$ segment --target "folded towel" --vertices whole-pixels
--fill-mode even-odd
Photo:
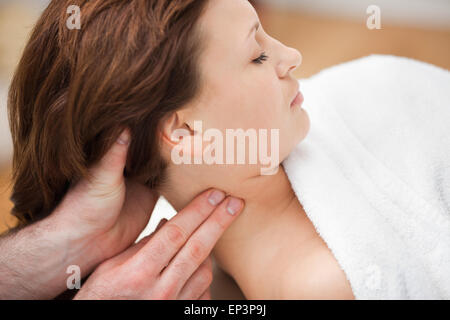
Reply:
[[[311,221],[337,260],[349,280],[356,299],[450,299],[450,72],[432,65],[406,58],[380,55],[372,55],[326,69],[310,78],[298,80],[305,98],[304,107],[311,119],[311,129],[306,139],[299,143],[283,164],[293,188]]]

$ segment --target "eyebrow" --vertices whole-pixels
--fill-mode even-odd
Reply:
[[[260,24],[259,21],[255,22],[250,30],[249,34],[248,34],[247,38],[251,36],[250,35],[254,32],[252,31],[257,31],[259,29],[260,25]]]

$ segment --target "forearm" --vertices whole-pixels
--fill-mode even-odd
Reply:
[[[68,266],[75,265],[80,266],[81,277],[87,275],[101,260],[93,245],[86,239],[76,239],[69,227],[64,225],[54,217],[50,216],[22,229],[0,237],[0,299],[51,299],[67,289],[67,278],[71,275],[66,273]]]

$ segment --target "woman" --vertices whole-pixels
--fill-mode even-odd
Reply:
[[[209,187],[216,187],[245,200],[245,209],[216,245],[214,254],[220,266],[236,280],[248,299],[355,299],[352,287],[340,265],[309,219],[282,166],[273,174],[261,175],[262,164],[174,164],[172,152],[176,149],[190,156],[196,156],[189,143],[199,136],[194,123],[201,120],[203,130],[215,129],[225,135],[227,129],[279,129],[279,165],[307,135],[310,127],[308,114],[300,106],[302,98],[291,72],[301,65],[301,54],[296,50],[285,46],[265,33],[252,6],[245,0],[116,1],[112,0],[75,0],[81,9],[81,30],[69,30],[63,17],[68,6],[74,4],[72,0],[51,2],[38,23],[25,50],[11,87],[9,103],[14,144],[14,214],[27,223],[48,214],[61,199],[68,187],[86,174],[86,168],[102,156],[124,127],[130,128],[132,137],[125,175],[142,181],[168,199],[178,212],[196,195]],[[180,129],[189,133],[181,139],[176,137]],[[212,144],[203,142],[202,152]]]

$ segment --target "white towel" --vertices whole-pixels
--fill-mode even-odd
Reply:
[[[306,139],[299,143],[283,164],[293,188],[319,235],[323,238],[348,278],[356,299],[450,299],[450,72],[432,65],[406,58],[381,55],[372,55],[326,69],[310,78],[298,80],[305,98],[304,107],[311,119],[311,129]]]

